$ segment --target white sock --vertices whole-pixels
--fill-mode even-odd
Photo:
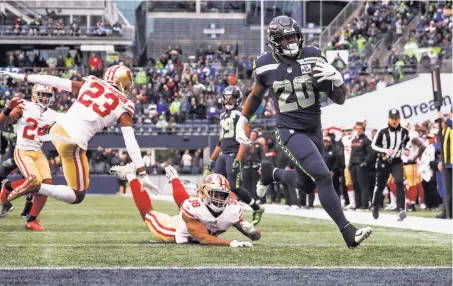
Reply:
[[[41,184],[41,187],[38,193],[41,194],[48,196],[57,200],[61,201],[72,204],[76,199],[76,196],[74,190],[68,186],[66,185],[59,185]]]
[[[135,175],[131,173],[127,173],[126,176],[126,180],[127,178],[128,182],[130,182],[135,179],[136,179],[136,175]]]
[[[350,205],[355,206],[356,206],[355,200],[355,196],[354,191],[348,191],[349,201],[350,201]]]
[[[396,206],[396,197],[393,192],[390,192],[391,204],[392,206]]]

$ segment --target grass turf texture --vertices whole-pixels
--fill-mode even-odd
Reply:
[[[23,229],[24,221],[18,217],[23,204],[23,200],[14,201],[16,209],[4,218],[0,219],[0,251],[4,258],[0,262],[0,267],[94,267],[189,266],[295,266],[308,267],[359,266],[366,267],[433,266],[451,266],[452,256],[452,235],[377,227],[373,227],[374,234],[360,247],[352,251],[346,247],[339,231],[331,221],[265,214],[259,227],[262,231],[262,239],[255,243],[255,247],[250,249],[233,249],[226,247],[206,247],[198,245],[166,245],[152,241],[152,236],[145,226],[139,215],[131,198],[111,196],[87,196],[81,205],[69,205],[49,199],[41,217],[42,223],[49,231],[43,232],[31,232]],[[175,203],[154,201],[153,205],[156,210],[171,214],[177,213]],[[233,229],[222,235],[230,239],[244,239],[241,234]],[[251,213],[247,212],[246,219],[250,220]]]

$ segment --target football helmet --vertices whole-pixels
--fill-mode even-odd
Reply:
[[[132,73],[130,69],[125,66],[119,65],[110,66],[106,71],[104,75],[104,80],[117,88],[126,95],[128,96],[134,85],[134,81]]]
[[[270,23],[267,30],[269,45],[272,49],[275,54],[293,57],[297,56],[302,50],[303,46],[303,37],[301,29],[299,25],[293,18],[283,15],[284,16],[279,16],[273,19]]]
[[[54,91],[53,87],[37,84],[35,84],[32,89],[32,101],[36,104],[42,109],[46,108],[52,104],[54,100]]]
[[[238,87],[232,85],[225,88],[222,94],[222,100],[223,104],[227,110],[231,110],[239,106],[242,100],[243,95],[241,91]]]
[[[214,212],[219,213],[223,212],[229,200],[231,192],[229,183],[227,179],[223,176],[219,174],[210,174],[203,179],[199,187],[198,194],[204,204]]]

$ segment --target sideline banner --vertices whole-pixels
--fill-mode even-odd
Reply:
[[[353,124],[357,121],[367,120],[370,128],[379,128],[387,124],[387,116],[390,109],[395,108],[399,110],[401,115],[401,119],[414,124],[429,120],[434,120],[436,117],[436,110],[433,97],[431,74],[421,74],[416,78],[353,98],[348,100],[342,105],[332,104],[322,108],[322,120],[323,128],[336,127],[340,127]],[[453,98],[452,93],[453,74],[441,74],[442,106],[441,111],[446,113],[451,111]]]

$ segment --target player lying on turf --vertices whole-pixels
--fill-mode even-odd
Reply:
[[[174,201],[180,210],[178,215],[172,216],[153,210],[150,197],[147,192],[142,190],[140,182],[135,175],[136,171],[132,163],[122,166],[115,166],[111,168],[110,172],[117,175],[120,179],[127,179],[130,183],[134,201],[147,227],[158,241],[181,244],[186,243],[199,243],[205,245],[213,245],[237,247],[253,247],[252,243],[248,241],[227,240],[217,236],[232,226],[252,240],[260,240],[261,232],[250,223],[244,220],[242,207],[234,200],[230,200],[230,187],[228,181],[224,176],[217,174],[211,174],[205,177],[199,187],[199,198],[190,198],[179,178],[176,170],[171,165],[165,168],[167,178],[172,183]]]
[[[52,87],[36,84],[32,87],[32,101],[27,101],[17,97],[12,99],[5,110],[0,115],[0,125],[6,125],[16,123],[17,142],[14,154],[14,159],[22,175],[26,178],[32,175],[36,178],[37,183],[53,184],[49,164],[46,157],[41,149],[43,143],[39,139],[39,135],[44,135],[55,122],[58,113],[49,107],[53,103],[54,97],[54,90]],[[25,224],[25,228],[30,230],[41,231],[45,230],[36,219],[47,201],[47,196],[39,194],[34,196],[32,209]],[[2,204],[8,204],[7,195],[16,187],[20,186],[26,179],[12,182],[6,179],[2,183],[1,198]]]
[[[77,101],[73,103],[67,112],[58,116],[56,122],[51,128],[48,135],[41,136],[41,140],[51,140],[61,158],[64,176],[68,185],[53,185],[40,183],[32,173],[24,183],[13,190],[8,197],[10,201],[27,194],[42,194],[70,204],[77,204],[83,201],[89,185],[89,167],[86,152],[90,139],[97,133],[115,124],[119,121],[127,151],[137,169],[141,183],[146,188],[158,194],[159,191],[149,178],[146,173],[139,146],[136,140],[133,128],[134,103],[127,97],[133,85],[133,79],[131,71],[125,66],[116,65],[107,69],[103,80],[93,76],[84,77],[82,81],[73,81],[49,75],[29,75],[12,73],[0,71],[0,73],[8,76],[17,81],[22,81],[50,86],[73,93],[78,95]]]

